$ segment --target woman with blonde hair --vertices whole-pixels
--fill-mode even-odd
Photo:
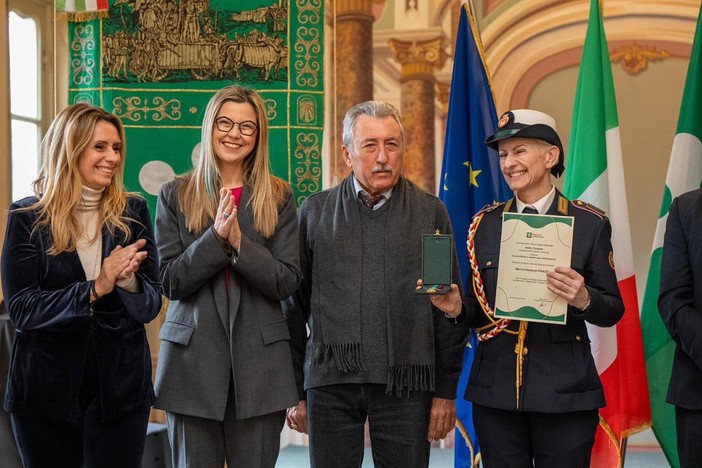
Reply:
[[[283,426],[286,408],[294,406],[298,400],[289,344],[291,338],[279,303],[294,291],[301,280],[295,200],[289,185],[269,173],[268,128],[264,103],[259,93],[236,85],[219,90],[210,100],[205,111],[199,157],[193,170],[163,186],[159,195],[156,218],[156,235],[164,293],[170,300],[167,318],[159,334],[162,339],[156,378],[156,407],[166,410],[169,437],[175,466],[202,467],[243,466],[274,467],[279,451],[280,432]]]
[[[150,408],[154,398],[151,382],[151,358],[144,326],[156,316],[161,306],[160,282],[150,216],[144,199],[123,190],[125,134],[120,118],[96,107],[76,103],[57,114],[42,143],[42,166],[33,188],[36,195],[14,202],[10,209],[2,258],[2,286],[9,314],[16,330],[3,409],[11,414],[13,431],[25,467],[140,467]]]

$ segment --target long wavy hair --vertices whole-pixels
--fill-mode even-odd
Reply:
[[[55,117],[42,141],[41,147],[42,163],[37,179],[33,183],[33,189],[38,201],[25,209],[37,211],[38,217],[33,229],[50,229],[52,244],[48,252],[51,255],[74,251],[77,239],[83,235],[83,227],[79,221],[75,207],[81,203],[82,191],[82,180],[78,167],[82,154],[90,144],[97,123],[103,121],[112,124],[117,130],[122,143],[120,160],[116,166],[110,185],[105,189],[98,208],[98,225],[101,231],[105,226],[113,236],[119,231],[129,238],[131,231],[123,214],[130,194],[124,191],[123,176],[126,148],[124,128],[120,118],[100,108],[79,103],[66,107]]]
[[[245,184],[251,187],[252,195],[249,203],[252,207],[255,230],[265,237],[272,237],[278,224],[278,208],[284,197],[286,182],[270,173],[269,162],[268,123],[263,99],[257,92],[240,86],[233,85],[221,89],[211,98],[206,108],[202,126],[199,158],[193,170],[182,176],[183,184],[178,197],[178,201],[185,216],[187,229],[191,232],[198,234],[205,230],[215,216],[219,200],[219,189],[221,185],[221,178],[218,162],[218,158],[213,149],[212,137],[216,118],[223,104],[228,101],[239,103],[249,103],[255,110],[258,127],[257,140],[252,153],[247,156],[243,163]]]

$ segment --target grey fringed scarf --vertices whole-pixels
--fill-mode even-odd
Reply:
[[[411,391],[433,391],[435,386],[433,311],[427,297],[417,297],[414,291],[417,278],[421,275],[421,236],[435,231],[435,212],[427,211],[426,194],[402,176],[389,199],[385,237],[385,256],[377,261],[385,261],[386,308],[388,347],[388,366],[387,391],[401,395]],[[364,370],[362,351],[360,292],[359,288],[362,256],[359,206],[351,175],[339,185],[331,189],[322,209],[314,238],[314,259],[311,301],[311,309],[315,311],[314,330],[313,365],[325,367],[331,365],[341,372],[354,372]]]

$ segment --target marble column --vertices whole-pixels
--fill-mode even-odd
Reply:
[[[342,123],[345,112],[355,104],[369,100],[373,98],[373,70],[372,27],[374,19],[372,10],[374,2],[378,4],[378,0],[334,0],[335,26],[335,47],[333,52],[335,67],[335,107],[328,110],[335,113],[335,134],[330,136],[330,173],[334,181],[340,182],[351,171],[344,162],[341,155],[342,135]]]
[[[436,79],[433,70],[443,67],[448,56],[444,49],[445,37],[439,37],[422,41],[405,41],[391,38],[389,44],[395,60],[401,64],[401,110],[406,136],[406,146],[403,172],[410,179],[429,192],[436,194],[435,173],[435,87]]]

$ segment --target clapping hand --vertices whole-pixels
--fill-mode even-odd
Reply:
[[[148,256],[147,252],[142,250],[146,244],[146,239],[139,239],[135,242],[126,246],[116,246],[109,255],[103,261],[100,272],[95,281],[95,289],[101,297],[112,292],[117,282],[122,281],[127,279],[137,271],[143,261]]]

